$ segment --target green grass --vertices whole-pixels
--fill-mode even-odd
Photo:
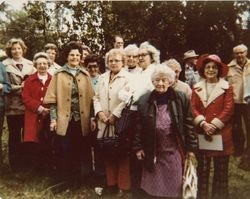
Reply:
[[[102,197],[97,196],[94,192],[94,187],[100,182],[96,179],[94,177],[86,178],[86,184],[81,186],[78,190],[64,190],[62,193],[54,194],[48,189],[51,185],[51,178],[42,174],[38,172],[32,172],[24,171],[17,173],[12,173],[8,166],[7,153],[7,132],[5,128],[3,137],[4,159],[4,163],[1,169],[0,174],[0,197],[3,199],[69,199],[101,199],[99,198],[108,199],[115,199],[116,197],[111,195],[107,195]],[[236,158],[232,157],[230,161],[229,177],[229,181],[230,199],[234,199],[237,198],[242,199],[246,199],[250,198],[250,173],[237,168],[238,163]],[[146,197],[139,194],[129,194],[125,199],[131,199],[129,198],[137,199],[144,198]]]

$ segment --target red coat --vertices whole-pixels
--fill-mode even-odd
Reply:
[[[42,118],[38,113],[38,107],[43,104],[43,99],[47,90],[49,84],[51,79],[51,75],[49,74],[48,73],[48,78],[44,85],[38,77],[38,73],[36,71],[36,73],[30,76],[25,82],[24,87],[22,93],[22,97],[25,107],[25,111],[24,132],[24,141],[27,142],[39,142],[39,133],[42,126]]]
[[[196,128],[196,132],[203,135],[203,132],[199,125],[200,125],[200,122],[204,120],[215,125],[218,129],[218,133],[222,135],[223,143],[223,151],[210,151],[204,150],[199,153],[204,153],[209,156],[229,155],[233,153],[232,128],[232,121],[231,121],[234,109],[233,91],[232,87],[229,86],[228,82],[221,78],[213,90],[208,99],[207,100],[206,87],[206,81],[204,80],[200,81],[194,86],[191,99],[192,112],[194,117],[194,121]]]

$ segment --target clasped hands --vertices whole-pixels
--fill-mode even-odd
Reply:
[[[211,136],[215,134],[217,129],[218,128],[214,125],[205,121],[204,122],[201,127],[203,128],[201,129],[203,129],[205,134],[209,136]]]
[[[104,123],[114,125],[117,117],[115,115],[111,114],[108,115],[106,114],[102,111],[101,110],[98,114],[98,118]]]

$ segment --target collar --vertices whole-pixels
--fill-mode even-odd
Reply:
[[[220,78],[212,92],[209,97],[208,99],[207,94],[206,89],[207,91],[206,85],[207,83],[205,79],[202,79],[201,81],[194,85],[194,89],[195,93],[199,96],[205,108],[215,100],[216,98],[225,93],[225,89],[226,91],[229,87],[229,85],[227,81],[222,78]]]
[[[171,99],[171,101],[176,99],[176,95],[174,89],[171,87],[170,86],[165,94],[165,96],[169,98],[170,101]],[[148,100],[149,103],[153,103],[157,101],[157,97],[160,95],[154,90],[153,90]]]
[[[59,69],[57,70],[55,74],[59,73],[60,72],[65,72],[71,75],[72,75],[70,71],[72,69],[73,71],[74,68],[70,68],[67,64],[65,65]],[[89,73],[84,69],[80,67],[77,67],[76,70],[76,75],[78,75],[80,73],[85,74],[83,75],[89,76]]]
[[[228,67],[238,67],[242,68],[243,67],[239,66],[236,60],[237,59],[233,59],[228,65]],[[250,61],[247,57],[247,60],[244,66],[250,65]]]

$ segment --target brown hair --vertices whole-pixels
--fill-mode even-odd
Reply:
[[[50,49],[55,50],[56,54],[56,58],[58,55],[58,49],[56,45],[52,43],[47,43],[44,48],[44,50],[45,52]]]
[[[5,49],[7,56],[11,58],[13,57],[11,53],[11,48],[12,48],[14,44],[19,44],[21,47],[23,51],[23,55],[25,55],[27,51],[27,47],[24,42],[21,38],[13,38],[9,40],[6,45]]]

